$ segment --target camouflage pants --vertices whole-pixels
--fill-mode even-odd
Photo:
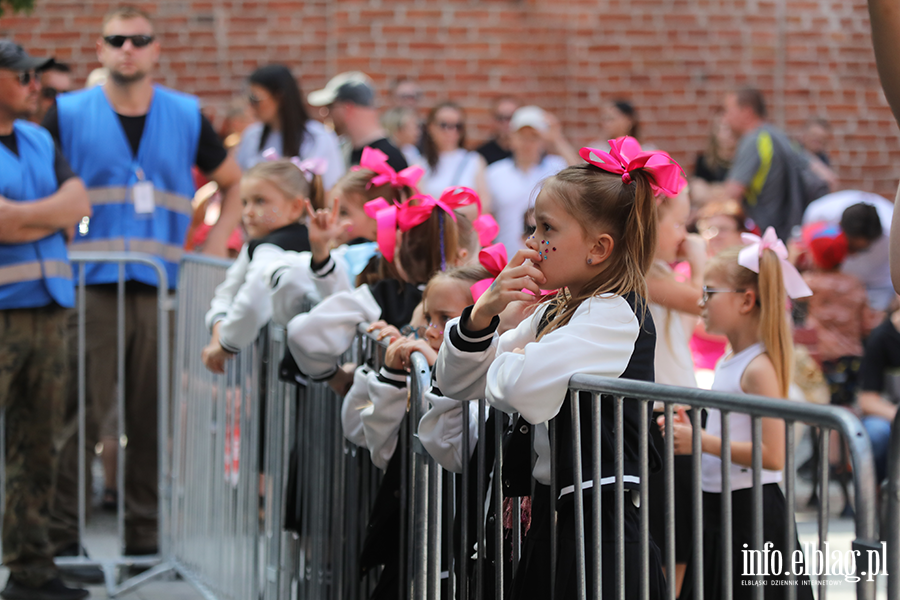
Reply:
[[[0,404],[6,411],[6,435],[5,510],[2,529],[3,563],[17,580],[26,585],[40,586],[56,574],[48,533],[49,511],[56,461],[53,442],[60,423],[68,382],[66,311],[54,305],[49,307],[0,311]]]

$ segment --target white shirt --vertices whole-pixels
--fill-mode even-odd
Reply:
[[[456,186],[463,186],[474,188],[476,177],[483,160],[478,153],[460,148],[440,155],[436,166],[432,169],[423,158],[420,163],[426,170],[419,187],[420,192],[439,198],[446,188]]]
[[[523,172],[516,167],[513,158],[506,158],[491,164],[486,171],[487,186],[491,195],[492,212],[499,226],[499,233],[495,241],[504,244],[510,257],[518,250],[524,248],[523,237],[524,227],[523,218],[529,207],[533,206],[539,190],[539,186],[544,179],[555,174],[568,165],[562,157],[555,155],[546,155],[540,163]]]
[[[862,202],[876,207],[883,229],[883,235],[866,250],[854,255],[848,255],[842,266],[842,272],[853,275],[862,281],[867,288],[870,306],[876,310],[886,310],[895,295],[890,275],[889,258],[889,237],[894,205],[882,196],[856,190],[846,190],[826,195],[810,203],[803,215],[803,224],[822,222],[839,224],[844,211],[851,206]]]
[[[321,158],[327,162],[326,170],[322,177],[325,189],[330,190],[347,169],[337,136],[318,121],[311,119],[306,123],[306,131],[300,149],[300,159]],[[265,150],[272,148],[281,156],[283,145],[281,131],[270,131],[261,150],[260,143],[264,125],[258,122],[248,126],[242,134],[236,157],[237,161],[243,172],[264,160],[262,155]]]
[[[740,384],[742,376],[750,362],[765,351],[762,343],[757,343],[736,354],[730,354],[717,365],[712,390],[734,394],[745,394]],[[720,457],[704,453],[702,457],[702,489],[706,492],[722,493],[721,461]],[[729,416],[729,432],[731,442],[752,442],[752,423],[750,415],[731,412]],[[730,478],[731,491],[750,488],[753,484],[753,471],[751,467],[732,463]],[[721,413],[718,409],[709,409],[706,427],[708,433],[717,437],[722,436]],[[782,481],[782,472],[763,469],[761,475],[761,484],[776,483]]]

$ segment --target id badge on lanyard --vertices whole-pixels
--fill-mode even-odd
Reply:
[[[154,188],[152,182],[145,180],[145,176],[143,170],[137,166],[135,170],[138,180],[132,187],[131,191],[135,213],[139,215],[152,215],[155,210]]]

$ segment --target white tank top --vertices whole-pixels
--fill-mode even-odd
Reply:
[[[740,384],[743,373],[752,360],[765,352],[764,346],[759,342],[736,354],[729,355],[721,360],[716,369],[712,390],[734,394],[744,394]],[[706,492],[722,493],[721,460],[718,456],[702,454],[702,489]],[[732,412],[729,416],[731,442],[748,442],[752,440],[751,416]],[[732,463],[730,479],[731,490],[735,490],[751,488],[753,484],[753,471],[750,467]],[[717,437],[721,437],[721,412],[717,409],[709,409],[706,427],[707,432]],[[763,469],[761,476],[762,484],[777,483],[782,480],[782,472]]]

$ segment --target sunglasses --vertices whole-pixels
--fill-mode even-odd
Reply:
[[[506,122],[511,121],[512,115],[510,114],[499,114],[499,113],[494,115],[494,119],[499,122]]]
[[[31,70],[32,71],[25,71],[17,73],[12,75],[12,78],[16,79],[21,86],[28,86],[32,81],[37,79],[37,75],[35,71]]]
[[[248,95],[248,102],[252,105],[256,106],[257,105],[261,102],[260,98],[251,93],[251,94]]]
[[[154,41],[154,36],[139,34],[137,35],[110,35],[103,38],[107,44],[115,48],[122,48],[126,40],[130,40],[134,48],[142,48],[147,46]]]
[[[439,122],[438,125],[442,130],[449,131],[455,130],[460,132],[464,129],[464,124],[459,122],[455,123],[443,122]]]

